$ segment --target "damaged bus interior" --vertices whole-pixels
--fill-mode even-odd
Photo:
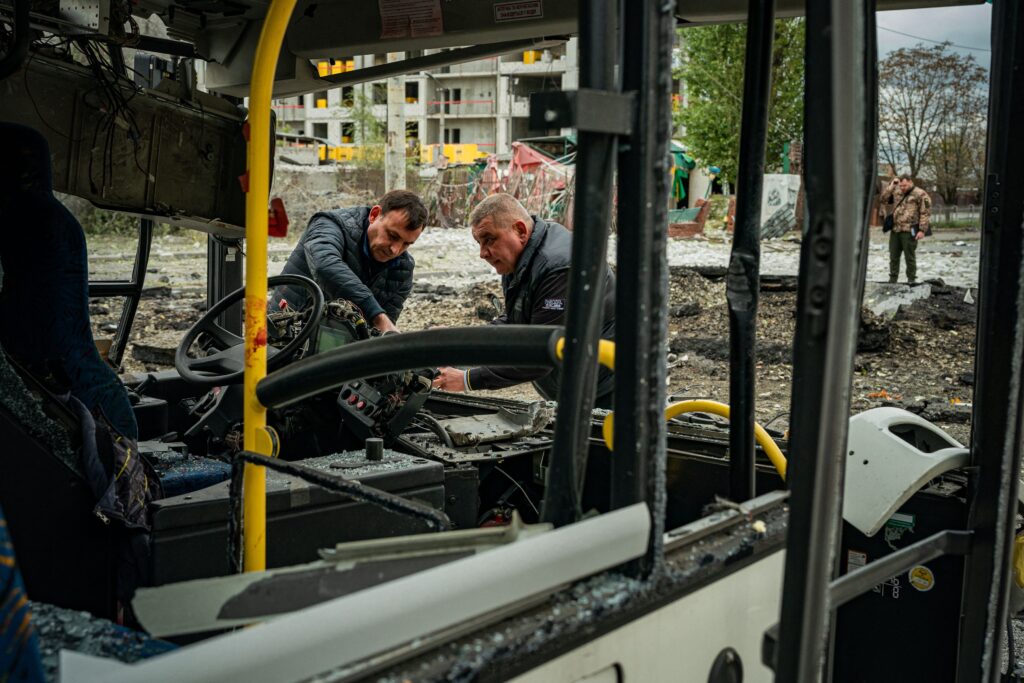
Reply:
[[[866,269],[869,213],[875,187],[877,107],[876,11],[972,3],[968,0],[626,0],[531,1],[159,0],[72,2],[0,0],[0,133],[10,151],[0,201],[4,300],[30,290],[58,319],[90,297],[122,297],[127,302],[107,357],[115,367],[124,352],[147,270],[155,221],[208,233],[207,308],[180,340],[173,369],[126,378],[114,400],[130,404],[138,439],[122,440],[10,347],[0,353],[0,564],[11,577],[0,607],[0,680],[121,681],[816,681],[1016,681],[1008,625],[1024,583],[1018,511],[1024,330],[1024,135],[1014,131],[1024,119],[1024,8],[1014,0],[993,2],[991,81],[971,440],[965,445],[911,412],[882,407],[850,417],[850,383]],[[378,335],[350,302],[326,300],[315,281],[291,274],[267,278],[267,241],[284,217],[270,201],[274,138],[271,100],[564,42],[579,37],[579,89],[531,95],[530,118],[534,130],[574,129],[578,137],[573,252],[566,327],[483,326]],[[702,400],[666,403],[667,213],[672,53],[677,28],[723,22],[747,22],[736,224],[728,273],[730,392],[728,405]],[[760,215],[774,19],[805,15],[805,218],[799,271],[789,431],[764,430],[754,419]],[[53,190],[140,218],[134,275],[122,281],[90,281],[81,225],[55,208],[25,226],[22,184],[33,173],[33,201],[54,202]],[[482,364],[551,368],[562,375],[557,402],[528,402],[432,391],[435,368]],[[162,55],[178,66],[154,88],[137,84],[125,64],[125,47]],[[318,74],[313,59],[399,51],[405,59],[338,74]],[[602,267],[614,256],[617,340],[600,341]],[[598,366],[615,370],[614,411],[592,410]],[[300,310],[268,305],[273,288],[304,289],[309,302]],[[20,246],[49,235],[35,267],[19,267]],[[169,37],[141,36],[135,20],[159,14]],[[95,347],[88,324],[68,326],[73,348]],[[908,518],[914,531],[894,541],[883,529]],[[607,246],[613,214],[619,230],[614,255]],[[195,63],[205,67],[205,91],[195,87]],[[17,150],[43,152],[36,166]]]

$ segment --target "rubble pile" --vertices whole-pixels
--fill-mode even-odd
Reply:
[[[977,290],[935,279],[916,286],[870,282],[866,287],[851,394],[853,412],[884,405],[897,405],[934,421],[962,441],[968,438],[971,399]],[[676,265],[681,259],[672,257],[670,273],[668,392],[672,398],[710,398],[728,403],[729,329],[724,277],[729,245],[701,239],[700,249],[715,256],[695,265]],[[412,250],[416,260],[416,284],[398,324],[403,331],[486,324],[502,312],[500,278],[480,259],[468,229],[427,230]],[[122,368],[129,373],[170,367],[177,342],[205,308],[205,243],[202,235],[184,233],[156,238],[142,301]],[[757,419],[785,429],[791,392],[792,340],[795,332],[796,282],[791,271],[767,271],[762,275],[757,334]],[[92,301],[94,333],[98,338],[110,338],[120,316],[122,301],[114,298]],[[115,259],[113,243],[99,250],[102,258],[92,260],[93,277],[119,277],[110,272],[130,262],[133,244],[121,237],[122,260]],[[270,242],[270,274],[278,273],[298,237],[294,232],[287,239]],[[528,400],[537,399],[537,393],[528,385],[488,394]],[[968,282],[966,274],[958,274],[953,281]]]

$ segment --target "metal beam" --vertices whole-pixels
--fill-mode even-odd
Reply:
[[[866,3],[846,0],[807,0],[805,133],[808,228],[802,243],[791,404],[794,408],[790,444],[790,471],[791,511],[780,624],[777,681],[818,681],[824,656],[831,614],[829,587],[839,542],[844,470],[850,400],[850,383],[859,317],[861,261],[867,218],[864,178],[874,161],[864,153],[869,122],[865,85]]]
[[[207,293],[206,302],[208,308],[213,306],[227,295],[243,286],[243,262],[241,244],[240,240],[233,245],[213,236],[207,236]],[[216,323],[224,329],[241,337],[243,330],[241,301],[239,303],[230,307],[217,319]]]
[[[755,401],[755,354],[756,326],[759,292],[761,205],[763,187],[774,34],[774,0],[750,0],[748,13],[739,159],[738,193],[735,228],[728,272],[726,293],[729,312],[730,334],[730,497],[735,501],[745,501],[755,495],[754,447]]]
[[[607,240],[611,214],[612,187],[618,142],[616,134],[579,130],[576,167],[572,254],[569,279],[564,358],[558,395],[558,418],[556,422],[551,464],[548,471],[542,519],[560,526],[580,519],[580,495],[585,468],[597,370],[597,348],[601,329],[606,268]],[[580,88],[616,92],[615,65],[618,60],[617,0],[580,0]]]
[[[124,297],[125,299],[118,325],[107,356],[115,366],[119,366],[128,341],[144,284],[152,242],[153,221],[146,218],[139,218],[139,240],[131,279],[112,281],[90,281],[88,285],[89,298],[106,297]]]
[[[1019,2],[1001,2],[993,4],[992,25],[993,48],[988,119],[987,161],[981,247],[980,277],[971,450],[971,464],[978,472],[970,488],[968,526],[976,535],[975,548],[965,566],[961,637],[957,671],[959,682],[998,680],[1000,667],[1000,649],[1007,619],[1010,570],[1021,460],[1024,342],[1024,169],[1019,162],[1024,150],[1024,137],[1019,132],[1019,122],[1024,119],[1024,11]]]
[[[832,609],[836,609],[851,600],[869,591],[875,586],[918,565],[943,556],[963,556],[969,554],[971,547],[971,532],[965,531],[944,530],[872,562],[833,581],[830,587],[830,600]]]
[[[398,75],[413,73],[423,70],[484,59],[519,51],[535,49],[541,50],[564,43],[569,37],[541,37],[470,46],[396,61],[337,74],[328,75],[320,78],[326,89],[381,80]]]
[[[636,94],[633,133],[619,151],[616,322],[618,332],[616,342],[615,404],[616,421],[615,454],[610,460],[611,508],[621,508],[644,500],[653,511],[663,509],[666,450],[663,408],[665,401],[665,368],[667,277],[666,205],[669,188],[668,160],[670,133],[669,94],[674,18],[665,3],[647,0],[623,11],[623,91]],[[644,575],[651,570],[661,556],[663,517],[655,514],[647,556],[630,567],[632,573]]]

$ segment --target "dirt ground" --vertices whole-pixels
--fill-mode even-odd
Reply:
[[[965,285],[976,281],[978,233],[944,233],[918,251],[921,275],[959,284],[955,287],[933,279],[929,295],[879,317],[866,309],[852,383],[852,412],[882,405],[901,406],[935,422],[963,443],[968,437],[973,378],[975,305]],[[729,246],[724,234],[706,238],[674,241],[670,244],[669,395],[676,399],[702,397],[728,402],[728,321],[722,267],[727,263]],[[176,342],[205,309],[206,236],[189,231],[155,238],[143,297],[122,369],[131,374],[171,367]],[[496,315],[501,304],[499,279],[478,256],[467,229],[428,229],[411,251],[417,260],[415,289],[398,324],[406,332],[437,327],[484,324]],[[766,242],[757,334],[757,419],[781,430],[788,426],[796,295],[793,284],[799,248],[798,238]],[[90,243],[92,278],[119,278],[130,272],[134,246],[131,237],[91,237]],[[119,300],[96,300],[92,305],[96,337],[110,337],[121,311]],[[279,273],[298,236],[294,235],[270,244],[270,274]],[[888,269],[883,235],[873,235],[868,279]],[[537,397],[531,386],[522,386],[493,393],[526,400]],[[868,290],[876,295],[907,294],[909,287],[872,284]],[[614,256],[614,239],[609,251]]]

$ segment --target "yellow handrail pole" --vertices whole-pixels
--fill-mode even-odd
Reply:
[[[598,363],[610,370],[615,370],[615,342],[608,340],[600,339],[598,349]],[[562,361],[564,352],[565,338],[563,337],[558,339],[555,350],[557,359]]]
[[[680,414],[688,412],[702,412],[718,415],[728,419],[730,415],[730,410],[728,405],[714,401],[706,400],[686,400],[669,405],[665,411],[665,419],[668,420]],[[755,423],[755,439],[785,481],[788,467],[787,460],[781,450],[763,427]],[[609,450],[613,450],[614,428],[614,413],[609,413],[605,418],[602,431],[605,442]]]
[[[665,419],[668,420],[680,414],[688,412],[703,412],[717,415],[729,419],[731,410],[727,404],[708,400],[686,400],[669,405],[665,411]],[[755,439],[785,481],[788,463],[782,451],[763,427],[755,423],[754,427]],[[615,342],[603,339],[599,341],[598,357],[599,363],[612,371],[615,366]],[[614,413],[607,413],[602,428],[603,437],[608,449],[613,451],[614,429]],[[562,360],[564,349],[564,338],[560,338],[556,343],[555,351],[557,359]]]
[[[244,407],[244,449],[270,456],[265,436],[266,410],[256,398],[256,385],[266,375],[267,255],[269,187],[270,118],[273,81],[282,41],[296,0],[272,0],[262,27],[255,54],[250,87],[248,155],[248,188],[246,198],[246,259]],[[263,571],[266,565],[266,473],[263,467],[246,464],[243,481],[243,499],[244,571]]]

